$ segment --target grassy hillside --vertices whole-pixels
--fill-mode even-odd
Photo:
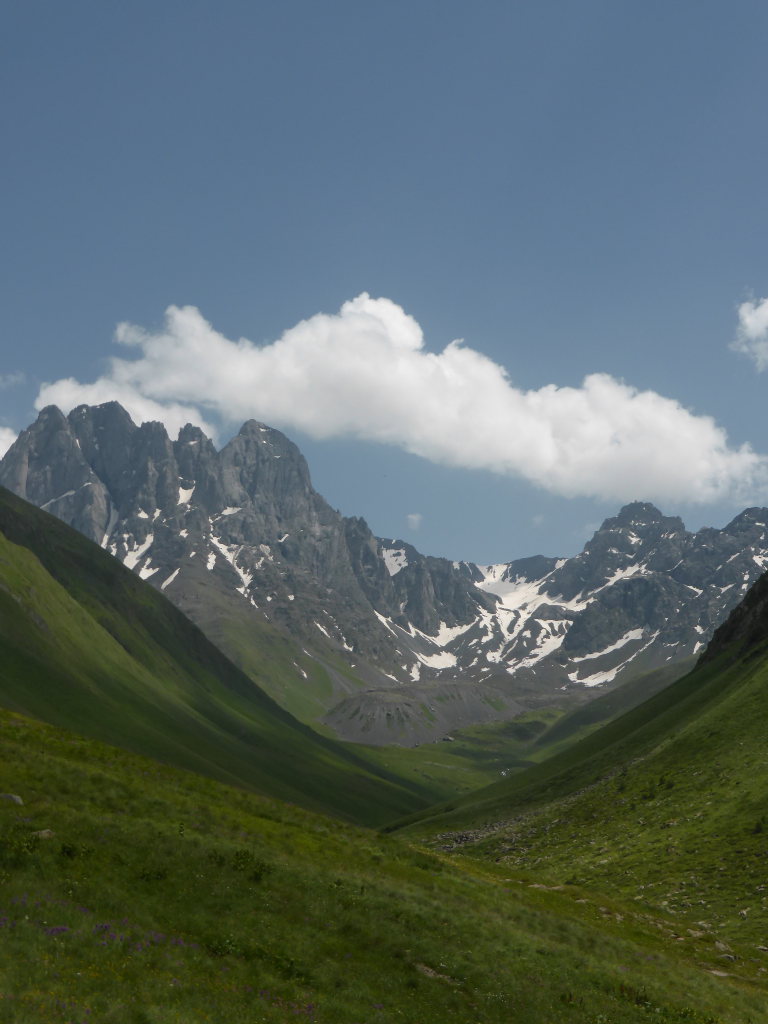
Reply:
[[[764,741],[768,730],[768,644],[764,638],[744,648],[723,646],[715,656],[659,695],[548,762],[435,810],[405,831],[427,837],[440,850],[454,850],[519,871],[548,885],[584,886],[630,902],[637,908],[662,914],[681,947],[709,940],[721,974],[761,983],[768,977],[768,762]]]
[[[295,721],[260,690],[163,597],[103,551],[58,520],[0,490],[0,704],[164,760],[283,799],[373,825],[426,804],[431,790],[414,782],[405,782]]]
[[[530,752],[531,760],[541,761],[564,749],[624,713],[646,701],[692,670],[696,662],[696,657],[691,657],[668,666],[662,667],[629,679],[616,688],[591,699],[563,715],[550,727],[537,736]]]
[[[764,993],[755,985],[717,976],[717,952],[708,936],[678,944],[666,920],[576,887],[549,889],[507,869],[439,855],[139,757],[7,712],[0,712],[0,791],[21,796],[23,806],[0,798],[0,1021],[120,1024],[249,1024],[303,1020],[324,1024],[470,1024],[742,1024],[763,1022]]]

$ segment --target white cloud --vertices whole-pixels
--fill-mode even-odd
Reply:
[[[423,520],[423,515],[420,513],[411,513],[406,515],[406,522],[409,529],[415,531],[419,529]]]
[[[130,324],[118,325],[116,341],[135,350],[135,358],[112,358],[108,374],[91,385],[70,379],[43,386],[36,405],[55,403],[66,409],[83,402],[121,401],[136,418],[162,418],[174,431],[185,418],[203,425],[202,414],[231,424],[252,417],[318,438],[353,437],[395,445],[434,462],[521,477],[556,494],[617,500],[642,499],[682,502],[755,501],[768,494],[768,459],[746,446],[730,447],[725,431],[708,416],[694,415],[677,402],[651,391],[640,391],[606,374],[590,374],[578,388],[550,384],[528,392],[515,387],[502,366],[456,340],[438,354],[425,350],[420,325],[391,300],[362,295],[344,304],[337,315],[319,314],[297,324],[272,343],[260,347],[245,339],[230,341],[211,327],[195,307],[169,307],[163,329],[154,333]]]
[[[0,426],[0,458],[5,454],[17,438],[17,433],[13,430],[6,427]]]
[[[731,347],[735,350],[746,354],[752,358],[760,372],[768,368],[768,298],[756,302],[748,301],[741,304],[738,309],[739,324],[736,337],[733,342]]]

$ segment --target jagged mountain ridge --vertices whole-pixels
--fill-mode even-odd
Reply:
[[[333,692],[326,696],[330,722],[340,735],[385,742],[413,722],[420,688],[431,680],[454,683],[457,701],[442,696],[440,711],[454,704],[457,716],[437,714],[438,733],[468,721],[511,716],[523,705],[551,700],[553,694],[586,696],[640,673],[681,660],[698,651],[768,563],[768,509],[748,509],[724,528],[687,532],[679,518],[664,516],[649,503],[632,503],[602,525],[580,555],[565,559],[534,557],[488,566],[424,556],[405,541],[376,539],[363,519],[342,517],[312,487],[306,462],[296,446],[277,430],[250,420],[220,452],[199,429],[188,424],[173,442],[159,422],[137,425],[115,402],[96,407],[80,406],[67,416],[48,406],[0,461],[0,483],[79,529],[164,592],[226,649],[231,640],[223,624],[237,617],[246,632],[266,619],[300,640],[307,655],[335,663]],[[401,688],[408,710],[392,710],[393,687]],[[384,705],[392,712],[387,725],[376,724]],[[297,664],[297,687],[302,687],[305,671]]]

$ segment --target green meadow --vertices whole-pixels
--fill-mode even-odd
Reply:
[[[0,800],[0,937],[0,1020],[11,1022],[241,1022],[305,1020],[326,1024],[376,1024],[380,1022],[592,1022],[761,1022],[764,994],[755,982],[716,976],[707,937],[685,944],[676,942],[667,919],[580,885],[549,889],[532,874],[435,852],[238,789],[4,711],[0,716],[3,755],[0,789],[21,796],[24,806]]]

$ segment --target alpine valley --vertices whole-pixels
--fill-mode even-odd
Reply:
[[[645,676],[621,685],[555,723],[563,749],[473,792],[406,778],[380,762],[419,756],[450,771],[459,743],[367,749],[323,737],[293,719],[227,658],[156,588],[76,530],[6,490],[0,491],[0,1022],[138,1024],[281,1024],[296,1019],[321,1024],[648,1024],[764,1024],[766,1017],[766,687],[768,683],[768,598],[766,579],[758,580],[719,629],[692,671],[623,714],[616,714],[620,694],[644,685]],[[266,617],[258,647],[264,675],[279,677],[299,648]],[[327,637],[305,660],[307,674],[344,663]],[[566,726],[583,716],[608,722],[579,739]],[[508,747],[527,717],[502,725]],[[141,507],[160,537],[164,515]]]
[[[724,528],[687,532],[682,522],[641,501],[626,506],[601,526],[578,556],[558,559],[535,556],[491,566],[424,556],[404,540],[375,538],[363,519],[342,517],[313,489],[305,459],[291,441],[272,427],[250,420],[219,452],[200,429],[188,424],[173,441],[159,422],[136,424],[118,403],[77,407],[67,416],[54,406],[44,408],[0,461],[0,484],[79,530],[169,597],[245,673],[295,717],[339,738],[372,744],[411,745],[439,739],[469,725],[514,719],[533,708],[577,706],[618,687],[640,702],[688,670],[717,627],[768,565],[768,509],[748,508]]]

